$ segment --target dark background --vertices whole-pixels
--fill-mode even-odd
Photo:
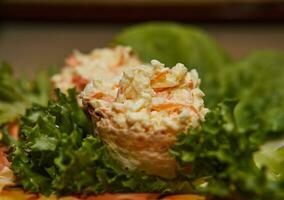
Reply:
[[[203,28],[213,37],[229,52],[237,59],[253,50],[262,49],[272,49],[284,51],[284,1],[280,0],[187,0],[97,0],[2,0],[0,4],[0,18],[1,22],[0,37],[0,60],[6,60],[14,65],[17,72],[31,75],[37,69],[56,64],[61,66],[65,58],[74,48],[87,52],[94,48],[106,46],[115,35],[125,28],[134,24],[149,21],[175,21],[194,25]]]

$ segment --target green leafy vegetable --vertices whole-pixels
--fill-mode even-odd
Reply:
[[[267,142],[266,144],[262,145],[260,150],[254,154],[254,159],[258,167],[267,167],[268,171],[267,172],[269,177],[273,180],[284,180],[284,142],[283,137],[282,139],[274,141]]]
[[[233,64],[233,67],[227,68],[220,78],[223,82],[222,87],[223,85],[224,96],[238,98],[240,101],[236,109],[236,119],[241,130],[245,130],[249,128],[257,129],[262,128],[266,129],[266,133],[272,133],[267,137],[272,137],[275,135],[271,132],[277,132],[281,131],[284,132],[284,87],[282,87],[284,84],[284,54],[270,51],[259,51],[261,52],[256,52]]]
[[[283,150],[284,146],[282,137],[284,133],[284,88],[281,86],[284,85],[284,54],[279,52],[269,51],[258,51],[249,55],[237,62],[232,64],[233,66],[225,69],[223,75],[219,77],[231,77],[229,78],[223,78],[222,82],[224,96],[235,97],[240,100],[236,108],[235,113],[236,122],[238,125],[239,132],[243,133],[249,130],[253,130],[255,132],[249,138],[254,145],[260,148],[260,150],[254,153],[254,160],[259,168],[264,167],[267,169],[266,175],[268,179],[275,181],[282,182],[282,188],[284,188],[283,184],[284,166],[283,168],[284,160],[283,158],[284,154]],[[279,190],[278,193],[284,193]]]
[[[39,73],[36,78],[33,82],[23,79],[16,80],[13,76],[12,69],[11,71],[11,66],[4,62],[0,67],[0,126],[5,123],[10,122],[18,118],[25,113],[26,108],[30,107],[32,103],[37,103],[42,105],[46,104],[49,98],[50,92],[50,81],[48,75],[44,73]]]
[[[205,33],[201,30],[197,28],[173,23],[146,23],[129,28],[116,37],[114,41],[115,44],[127,45],[131,46],[134,50],[144,62],[149,62],[153,59],[157,59],[164,63],[168,66],[172,66],[179,62],[185,64],[188,68],[193,69],[193,68],[197,69],[202,78],[202,82],[201,86],[207,97],[208,97],[206,102],[210,107],[220,100],[218,73],[225,68],[227,64],[230,60],[229,57],[222,48]]]
[[[10,156],[12,161],[12,169],[19,178],[23,188],[33,192],[41,192],[47,195],[53,192],[60,194],[82,194],[110,192],[165,192],[169,193],[186,191],[190,191],[191,187],[188,183],[178,179],[169,181],[153,176],[148,176],[140,172],[130,172],[123,169],[112,159],[106,147],[98,137],[93,132],[91,122],[82,109],[78,105],[76,98],[75,90],[69,90],[68,97],[57,91],[58,97],[58,101],[49,103],[47,107],[35,105],[27,111],[26,116],[22,119],[21,124],[20,141],[16,144],[12,145],[13,150]]]
[[[195,182],[195,189],[200,192],[208,195],[222,197],[238,197],[252,200],[256,199],[266,200],[268,199],[279,200],[284,198],[283,185],[283,181],[271,181],[266,175],[265,169],[257,168],[254,162],[254,154],[258,148],[250,141],[250,137],[255,134],[255,130],[247,130],[241,133],[236,122],[235,113],[236,101],[226,101],[221,104],[208,115],[205,123],[201,130],[192,131],[188,134],[184,134],[180,135],[179,139],[172,149],[172,153],[180,163],[180,171],[181,175],[186,176],[188,180]],[[262,130],[256,130],[261,132]]]

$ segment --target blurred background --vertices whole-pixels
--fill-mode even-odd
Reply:
[[[67,0],[1,0],[0,5],[0,60],[5,60],[12,64],[18,74],[26,74],[31,75],[34,70],[55,65],[62,65],[65,57],[71,53],[74,48],[87,53],[94,48],[106,46],[116,34],[125,28],[138,23],[149,21],[174,21],[194,25],[204,29],[216,40],[235,58],[239,58],[253,50],[262,49],[272,49],[284,51],[284,0],[278,0]]]

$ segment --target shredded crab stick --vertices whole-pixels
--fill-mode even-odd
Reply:
[[[83,54],[77,51],[76,51],[65,60],[65,66],[60,73],[53,76],[52,80],[54,87],[65,91],[70,88],[75,87],[79,92],[83,90],[87,84],[89,82],[94,79],[99,80],[104,80],[107,84],[105,89],[110,91],[118,89],[113,86],[119,82],[117,81],[122,74],[122,70],[129,67],[135,66],[140,64],[140,62],[136,55],[133,53],[130,47],[117,46],[113,48],[107,48],[97,49],[93,50],[90,54]]]
[[[199,127],[205,116],[208,111],[204,106],[203,98],[205,94],[199,89],[200,81],[196,70],[188,71],[186,67],[182,64],[178,64],[172,68],[168,68],[156,60],[152,60],[151,65],[142,65],[126,69],[118,84],[116,93],[112,93],[105,94],[104,86],[104,82],[93,81],[87,85],[81,96],[83,104],[90,113],[96,126],[99,130],[99,134],[111,151],[115,159],[121,162],[124,167],[130,170],[143,170],[148,174],[160,176],[166,178],[173,178],[176,174],[176,161],[169,154],[169,149],[176,139],[178,133],[185,132],[189,129],[193,129]]]

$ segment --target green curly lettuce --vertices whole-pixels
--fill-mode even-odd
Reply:
[[[284,198],[283,187],[284,179],[272,180],[267,176],[266,169],[261,167],[258,168],[254,161],[254,155],[258,150],[258,146],[250,138],[258,132],[267,131],[262,129],[256,130],[248,128],[245,132],[240,130],[237,123],[235,114],[236,110],[237,102],[228,100],[222,103],[208,114],[205,124],[204,124],[201,130],[191,131],[187,134],[181,134],[178,140],[171,150],[171,152],[179,162],[180,166],[180,175],[186,177],[189,182],[193,182],[194,189],[199,192],[209,196],[225,198],[231,197],[237,199],[264,200],[271,199],[276,200],[280,200]]]
[[[13,76],[12,70],[10,65],[6,63],[2,63],[0,66],[0,126],[8,122],[14,121],[24,114],[26,109],[31,106],[32,103],[37,103],[42,105],[46,105],[49,98],[51,88],[50,83],[49,77],[47,73],[39,73],[36,77],[34,81],[29,81],[25,79],[15,79]]]
[[[282,184],[281,188],[284,188],[283,184],[284,176],[284,150],[283,152],[284,145],[282,137],[284,133],[284,88],[282,87],[284,84],[284,54],[280,52],[270,51],[258,51],[252,53],[236,62],[232,64],[233,66],[225,69],[222,77],[230,77],[222,79],[222,84],[224,96],[239,98],[239,102],[235,110],[235,114],[236,122],[238,125],[239,132],[243,133],[253,129],[254,133],[249,138],[255,146],[259,147],[258,151],[254,153],[254,161],[259,168],[265,168],[267,177],[270,180],[279,182]],[[278,193],[284,193],[279,190]]]

